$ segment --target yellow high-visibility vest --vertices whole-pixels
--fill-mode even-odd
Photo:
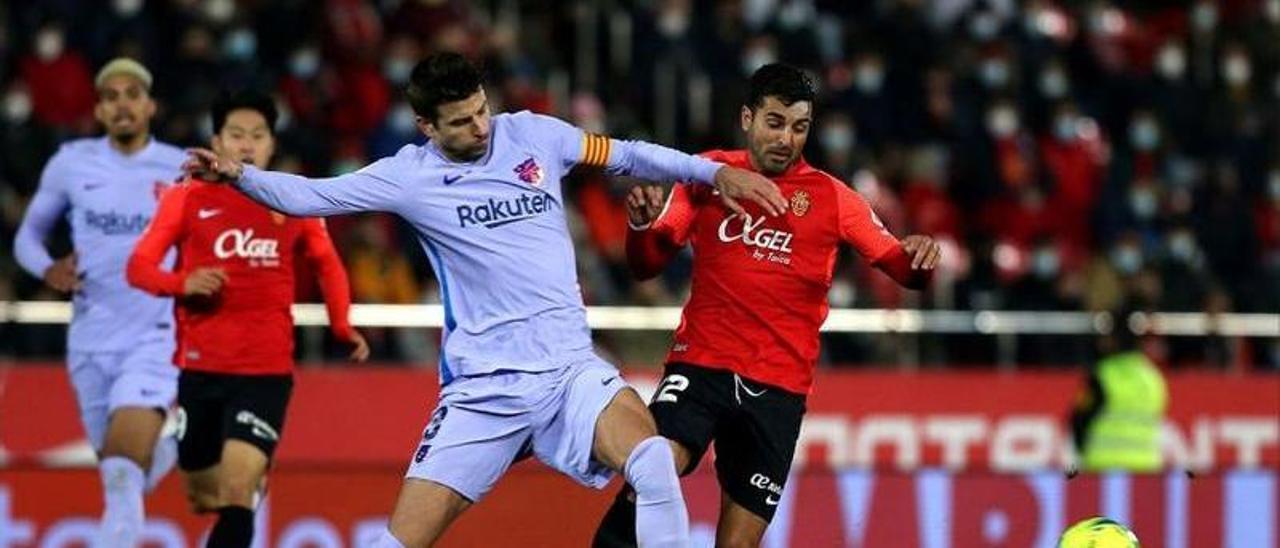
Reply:
[[[1168,403],[1167,387],[1159,370],[1140,352],[1135,351],[1109,356],[1098,364],[1098,379],[1103,392],[1103,407],[1087,429],[1082,465],[1085,470],[1114,470],[1138,472],[1153,472],[1161,470],[1163,463],[1160,440],[1161,425]]]

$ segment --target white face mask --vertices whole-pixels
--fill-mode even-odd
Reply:
[[[1251,68],[1249,58],[1242,54],[1233,54],[1222,61],[1222,78],[1229,84],[1233,86],[1243,86],[1249,82],[1251,75]]]
[[[969,29],[972,36],[979,41],[986,41],[990,40],[996,36],[1000,29],[1000,23],[997,17],[992,13],[985,11],[976,15],[970,20]]]
[[[1156,69],[1160,75],[1169,80],[1180,80],[1185,73],[1186,67],[1186,59],[1185,54],[1181,47],[1172,44],[1168,44],[1159,51],[1156,61]]]
[[[1169,237],[1168,246],[1170,256],[1179,261],[1185,263],[1191,262],[1195,257],[1197,252],[1197,248],[1194,236],[1187,232],[1181,231],[1175,233]]]
[[[1009,80],[1009,68],[1007,63],[1003,59],[992,59],[983,61],[979,69],[979,75],[984,85],[989,89],[1005,87]]]
[[[1069,88],[1069,83],[1065,72],[1060,69],[1053,68],[1042,71],[1039,83],[1039,89],[1043,96],[1050,99],[1060,99],[1067,95]]]
[[[390,83],[396,86],[401,86],[408,82],[414,66],[414,61],[404,58],[394,57],[387,60],[384,64],[383,71],[384,75]]]
[[[317,53],[314,49],[309,48],[295,51],[289,62],[290,72],[296,77],[306,79],[316,74],[319,68],[320,60]]]
[[[1208,32],[1213,30],[1217,22],[1217,7],[1211,2],[1199,2],[1193,9],[1191,15],[1191,23],[1193,28],[1201,32]]]
[[[235,14],[236,8],[234,0],[206,0],[203,4],[204,12],[207,18],[214,24],[224,24],[232,19]]]
[[[1154,191],[1148,188],[1136,188],[1130,192],[1130,205],[1133,212],[1139,219],[1146,220],[1153,218],[1156,214],[1158,206],[1158,201]]]
[[[987,126],[989,131],[995,136],[999,138],[1007,137],[1015,133],[1019,127],[1019,122],[1017,114],[1011,107],[1005,106],[1001,106],[993,109],[987,114]]]
[[[758,47],[747,52],[742,59],[742,68],[745,74],[751,74],[761,67],[776,61],[776,55],[770,48]]]
[[[257,41],[256,36],[251,30],[243,28],[232,30],[225,38],[223,44],[223,50],[226,56],[230,59],[240,61],[244,61],[253,57],[256,52]]]
[[[879,63],[869,62],[864,62],[857,67],[855,74],[855,85],[859,90],[865,94],[875,94],[879,92],[882,86],[884,77],[883,70]]]
[[[32,104],[31,99],[28,93],[20,91],[14,91],[5,96],[3,104],[3,114],[6,120],[12,124],[20,124],[26,122],[30,117],[32,110]]]
[[[1110,256],[1111,261],[1117,270],[1123,274],[1130,275],[1135,273],[1141,268],[1143,260],[1141,251],[1135,247],[1130,245],[1124,245],[1114,248]]]
[[[1158,128],[1153,120],[1144,117],[1136,120],[1130,125],[1129,135],[1131,144],[1137,149],[1143,151],[1150,151],[1156,148],[1159,144],[1160,137]]]
[[[1040,248],[1034,254],[1032,260],[1032,269],[1036,276],[1042,279],[1050,278],[1056,275],[1060,268],[1060,259],[1057,252],[1051,248]]]
[[[657,25],[659,32],[664,36],[670,38],[679,37],[684,35],[690,26],[690,15],[686,11],[669,9],[660,14],[658,18]]]
[[[840,124],[823,127],[819,137],[820,143],[824,149],[829,152],[840,152],[847,151],[853,147],[855,137],[851,128],[846,125]]]
[[[390,128],[395,132],[401,134],[408,134],[414,132],[416,128],[416,116],[411,107],[406,103],[401,103],[390,112],[388,122]]]
[[[57,30],[43,30],[36,36],[34,46],[35,54],[40,60],[48,62],[62,55],[65,45],[63,33]]]
[[[1280,170],[1272,170],[1269,176],[1268,185],[1268,195],[1274,200],[1280,200]]]
[[[1066,142],[1075,140],[1077,136],[1077,130],[1078,122],[1075,116],[1067,114],[1057,116],[1054,122],[1054,135],[1058,140]]]
[[[128,18],[140,12],[144,4],[144,0],[113,0],[113,7],[116,13],[122,17]]]

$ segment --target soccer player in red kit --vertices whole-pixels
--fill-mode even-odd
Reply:
[[[759,172],[774,180],[790,203],[788,214],[773,218],[749,207],[744,216],[722,208],[712,190],[677,183],[664,203],[661,186],[633,187],[627,201],[631,224],[626,244],[630,266],[637,278],[653,278],[685,244],[693,247],[692,287],[660,383],[650,404],[660,435],[671,439],[677,464],[684,474],[693,471],[714,438],[717,450],[716,471],[722,494],[716,546],[758,546],[781,498],[790,467],[819,351],[819,329],[828,313],[827,296],[840,243],[850,243],[863,258],[908,288],[924,288],[939,259],[939,245],[926,236],[911,236],[900,241],[885,228],[862,197],[839,180],[807,164],[801,155],[811,127],[815,86],[805,72],[780,63],[761,67],[751,78],[748,99],[740,114],[749,149],[705,153],[713,160]],[[604,518],[594,541],[597,547],[635,546],[631,523],[635,505],[625,488]]]
[[[292,386],[293,322],[290,310],[295,291],[294,260],[301,255],[314,267],[326,303],[331,329],[339,340],[355,345],[350,357],[359,362],[368,358],[368,346],[349,321],[350,294],[346,273],[321,220],[288,217],[256,203],[229,185],[192,179],[167,191],[127,265],[128,283],[149,292],[176,298],[177,346],[173,361],[181,368],[178,391],[180,425],[179,464],[185,475],[188,497],[196,513],[217,512],[219,517],[207,541],[210,547],[249,547],[253,534],[254,499],[279,439]],[[212,108],[214,150],[264,168],[274,153],[276,109],[271,98],[251,91],[221,95]],[[161,269],[162,258],[175,246],[179,252],[173,272]]]

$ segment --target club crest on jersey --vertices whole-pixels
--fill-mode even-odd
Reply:
[[[790,199],[790,207],[792,212],[798,217],[804,216],[810,209],[811,203],[809,194],[803,190],[799,190],[794,193]]]
[[[513,170],[517,175],[520,180],[536,187],[540,187],[543,183],[544,175],[542,168],[536,162],[534,158],[531,157],[518,165]]]

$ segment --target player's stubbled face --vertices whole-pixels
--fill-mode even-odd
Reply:
[[[812,122],[812,104],[807,101],[800,101],[787,105],[774,96],[767,96],[754,110],[744,107],[742,114],[742,125],[747,137],[748,145],[753,165],[766,175],[777,175],[782,173],[799,157],[805,146]]]
[[[437,106],[438,115],[435,121],[428,123],[424,129],[430,139],[451,159],[461,161],[473,161],[483,157],[488,150],[491,126],[490,110],[485,92],[481,89],[466,99]]]
[[[118,74],[106,78],[98,90],[98,98],[94,112],[96,120],[103,125],[108,135],[118,141],[126,141],[148,131],[150,121],[155,112],[156,106],[142,82],[130,75]]]
[[[250,109],[236,109],[228,114],[221,130],[212,139],[213,150],[220,155],[232,157],[244,163],[262,168],[267,166],[274,152],[275,140],[265,118],[260,112]]]

